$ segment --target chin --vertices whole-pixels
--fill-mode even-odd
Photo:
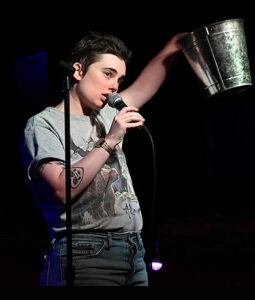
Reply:
[[[99,110],[103,108],[104,108],[107,103],[108,102],[104,102],[100,101],[102,102],[98,105],[97,110]]]

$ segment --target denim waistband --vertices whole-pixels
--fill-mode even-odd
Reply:
[[[91,235],[101,237],[106,237],[106,238],[110,236],[114,239],[120,239],[125,240],[133,236],[135,236],[139,238],[141,238],[141,231],[131,231],[127,232],[107,231],[98,231],[95,230],[91,231],[73,231],[72,234],[72,239],[78,238],[82,238],[82,236],[87,237],[85,236]],[[66,231],[62,231],[57,234],[56,235],[52,240],[60,240],[66,237]]]
[[[125,241],[129,243],[133,240],[134,242],[138,243],[139,247],[139,248],[143,247],[142,239],[141,235],[141,231],[118,232],[112,231],[89,231],[83,232],[85,231],[81,232],[73,232],[72,235],[72,241],[85,239],[89,237],[94,237],[101,238],[105,240],[107,240],[108,245],[111,245],[113,240],[120,240]],[[64,231],[56,235],[56,237],[51,240],[51,244],[52,246],[57,244],[59,245],[65,243],[66,243],[66,232]]]

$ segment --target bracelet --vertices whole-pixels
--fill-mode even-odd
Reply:
[[[110,155],[111,155],[111,154],[113,150],[106,142],[104,138],[101,138],[96,142],[95,146],[96,148],[100,148],[100,147],[107,151]]]

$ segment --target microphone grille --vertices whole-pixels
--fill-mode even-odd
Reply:
[[[121,100],[122,102],[122,97],[117,93],[115,92],[111,94],[108,96],[108,102],[109,106],[113,107],[113,108],[117,107],[115,105],[116,101],[120,101]]]

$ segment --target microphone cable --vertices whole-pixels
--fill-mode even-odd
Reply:
[[[146,133],[149,137],[151,143],[153,159],[153,186],[151,204],[151,213],[150,217],[151,223],[150,221],[149,238],[149,245],[152,247],[149,249],[153,249],[153,245],[155,238],[155,213],[154,215],[156,204],[155,206],[156,200],[157,180],[157,173],[156,160],[155,147],[153,139],[151,134],[147,127],[143,124],[143,126],[139,127],[138,128]],[[108,96],[108,105],[120,111],[122,108],[127,107],[126,103],[122,99],[121,95],[116,92],[114,92]]]
[[[150,216],[149,238],[148,242],[150,247],[149,248],[151,252],[154,247],[155,239],[156,235],[155,228],[155,224],[156,210],[155,212],[156,207],[156,203],[157,185],[157,171],[156,154],[154,141],[152,136],[148,128],[144,125],[138,128],[142,130],[148,135],[151,144],[152,154],[153,160],[152,158],[153,164],[153,181],[152,192]],[[152,252],[151,255],[153,256]]]

